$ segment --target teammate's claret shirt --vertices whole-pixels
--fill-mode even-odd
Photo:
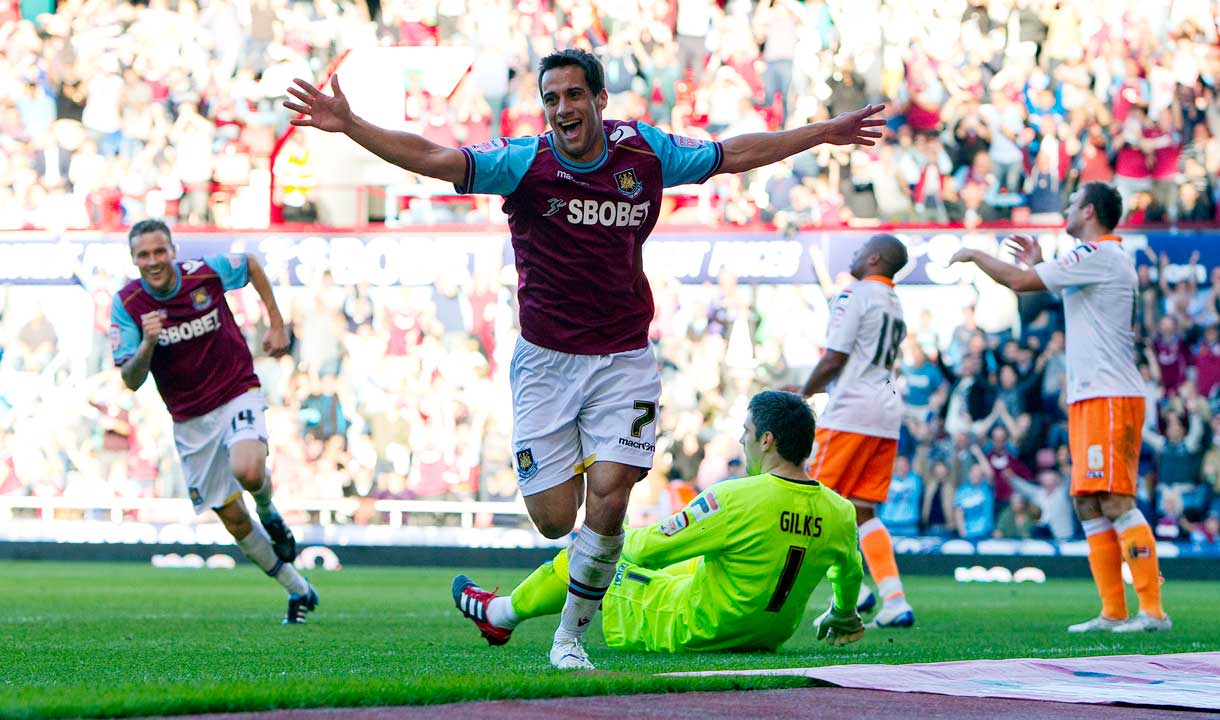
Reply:
[[[644,348],[654,310],[651,289],[644,273],[642,245],[658,220],[663,187],[704,182],[719,170],[724,154],[720,143],[667,134],[642,122],[605,120],[605,152],[589,164],[574,164],[552,146],[551,133],[520,139],[499,138],[461,149],[468,162],[464,180],[455,186],[458,192],[503,195],[519,279],[520,320],[523,338],[537,345],[569,354],[607,354]]]
[[[203,415],[250,390],[260,387],[249,349],[224,296],[226,291],[242,287],[248,283],[248,261],[245,255],[218,255],[174,263],[175,283],[166,295],[155,295],[142,279],[131,280],[115,294],[111,312],[110,339],[115,365],[120,367],[135,354],[142,339],[141,315],[151,312],[163,312],[163,330],[151,360],[150,371],[174,421],[179,422]]]

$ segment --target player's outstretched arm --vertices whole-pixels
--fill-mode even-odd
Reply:
[[[869,105],[859,110],[841,114],[828,120],[785,131],[746,134],[723,141],[722,145],[724,156],[719,173],[740,173],[777,162],[821,144],[871,146],[883,135],[878,129],[885,124],[885,119],[876,116],[885,105]]]
[[[263,342],[263,350],[272,357],[280,357],[287,352],[289,345],[289,337],[269,279],[257,258],[253,254],[246,253],[248,273],[250,283],[255,289],[267,310],[269,327]]]
[[[949,265],[960,262],[965,263],[974,263],[986,274],[998,283],[1016,292],[1025,292],[1046,290],[1045,284],[1036,271],[1030,268],[1023,269],[975,249],[961,249],[950,259]]]
[[[436,144],[416,134],[389,130],[374,125],[354,114],[340,87],[338,75],[331,77],[332,96],[325,94],[304,79],[294,79],[295,84],[286,91],[299,101],[285,100],[283,106],[303,115],[290,121],[295,126],[313,127],[329,132],[341,132],[369,151],[386,161],[412,172],[458,184],[464,179],[466,171],[466,158],[460,150]]]

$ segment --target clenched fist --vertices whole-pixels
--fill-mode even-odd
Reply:
[[[280,357],[287,353],[290,343],[289,334],[283,325],[270,327],[266,334],[263,343],[263,348],[266,353],[272,357]]]
[[[163,330],[165,315],[164,311],[159,310],[142,314],[140,318],[143,336],[143,342],[151,345],[157,342]]]

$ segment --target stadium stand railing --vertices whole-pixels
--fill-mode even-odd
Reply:
[[[60,497],[26,497],[0,496],[0,525],[9,526],[16,520],[21,519],[49,522],[66,519],[80,519],[113,523],[136,522],[216,523],[210,515],[196,516],[189,500],[182,498],[113,498],[92,500]],[[384,515],[386,527],[397,528],[407,525],[409,516],[417,515],[457,517],[460,528],[474,528],[477,515],[527,516],[524,504],[513,502],[378,500],[350,498],[338,500],[278,500],[277,507],[290,517],[316,518],[315,524],[326,526],[337,524],[337,517],[349,517],[363,511]]]

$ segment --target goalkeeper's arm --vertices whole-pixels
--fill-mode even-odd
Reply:
[[[834,606],[846,609],[855,609],[864,575],[862,559],[856,544],[856,533],[853,532],[849,548],[839,560],[828,569],[827,578],[831,584],[834,592]]]
[[[861,556],[853,544],[840,560],[829,569],[827,576],[834,591],[834,598],[830,608],[813,622],[818,640],[828,640],[832,645],[841,646],[857,641],[863,637],[865,629],[855,608],[863,578],[863,569]]]

